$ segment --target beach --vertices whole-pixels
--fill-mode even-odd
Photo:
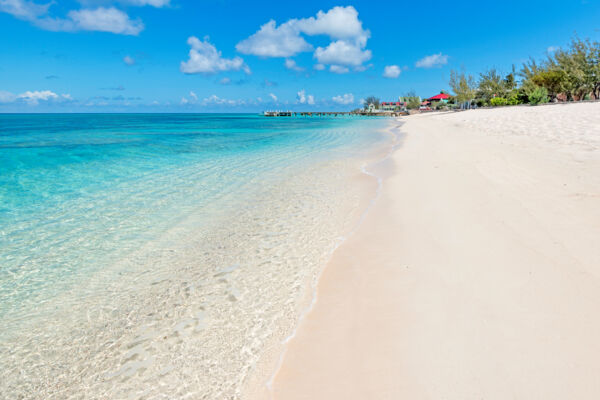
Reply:
[[[389,158],[367,168],[383,182],[378,197],[359,227],[334,253],[319,279],[315,304],[300,322],[268,386],[251,398],[298,399],[597,399],[600,395],[600,316],[600,132],[600,102],[529,107],[513,107],[411,116],[394,121],[389,128],[401,131],[401,143]]]

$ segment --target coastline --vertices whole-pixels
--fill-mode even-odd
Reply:
[[[299,302],[298,307],[301,310],[291,333],[284,337],[274,337],[271,344],[267,345],[242,391],[242,399],[260,399],[273,397],[273,384],[276,377],[283,364],[289,345],[295,338],[298,330],[304,320],[313,310],[318,300],[319,287],[322,277],[336,253],[359,229],[380,196],[383,185],[383,178],[390,173],[388,164],[391,160],[391,156],[401,143],[401,139],[397,124],[390,121],[389,125],[380,131],[387,133],[391,138],[391,143],[381,152],[374,154],[367,158],[352,181],[353,185],[360,188],[361,194],[359,204],[351,215],[347,217],[348,228],[344,234],[336,239],[337,243],[329,252],[328,259],[316,274],[308,288],[303,300]],[[374,166],[378,166],[376,173],[370,172]]]
[[[599,178],[600,164],[598,134],[600,104],[571,105],[564,107],[536,107],[416,116],[403,119],[404,145],[393,154],[380,198],[356,233],[337,249],[318,281],[318,302],[302,321],[288,347],[271,392],[255,398],[293,399],[368,398],[398,398],[503,399],[507,397],[557,399],[568,397],[592,399],[600,394],[598,381],[600,349],[595,339],[600,333],[600,320],[593,314],[600,302],[598,286],[600,255],[595,246],[600,235]]]

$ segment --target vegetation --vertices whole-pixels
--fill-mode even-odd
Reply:
[[[539,104],[546,103],[549,101],[547,88],[541,87],[537,87],[532,90],[532,91],[528,93],[529,103],[533,105],[537,105]]]
[[[474,79],[471,75],[467,75],[464,68],[459,72],[452,70],[451,72],[450,79],[449,83],[455,95],[456,99],[459,103],[470,102],[475,98],[476,89],[477,87]]]
[[[374,96],[370,96],[366,98],[365,97],[363,104],[364,108],[367,109],[369,105],[370,104],[374,104],[377,109],[379,108],[380,103],[380,99]]]
[[[401,101],[403,101],[407,103],[407,109],[417,109],[420,107],[421,103],[421,98],[413,91],[411,91],[407,93],[401,98]]]
[[[535,105],[553,101],[579,101],[587,99],[600,99],[600,42],[580,39],[576,36],[566,49],[560,49],[549,54],[546,59],[539,62],[532,58],[524,64],[518,73],[513,65],[511,73],[504,75],[493,68],[481,73],[477,81],[463,69],[459,71],[452,70],[449,83],[459,104],[467,102],[481,106],[501,106],[528,103]],[[518,82],[517,77],[522,78]]]

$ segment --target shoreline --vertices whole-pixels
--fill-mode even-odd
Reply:
[[[256,398],[292,399],[369,398],[504,398],[508,397],[558,399],[570,393],[589,400],[600,394],[600,386],[594,381],[600,370],[595,361],[600,355],[600,349],[593,338],[600,334],[600,321],[592,316],[600,301],[596,280],[600,255],[593,245],[600,236],[600,214],[598,210],[600,158],[597,135],[600,104],[562,106],[556,114],[551,108],[526,108],[500,111],[484,110],[446,115],[432,114],[405,119],[403,148],[393,154],[393,173],[384,180],[382,196],[356,233],[340,246],[326,266],[317,287],[319,301],[298,326],[296,337],[289,342],[282,365],[275,376],[273,396]]]
[[[383,177],[369,171],[369,169],[383,164],[390,160],[393,154],[401,144],[401,135],[398,124],[390,121],[389,125],[380,131],[388,133],[393,140],[383,155],[377,156],[371,156],[369,160],[365,161],[354,179],[356,184],[366,186],[361,190],[364,190],[360,203],[364,205],[358,207],[358,215],[350,218],[351,222],[349,231],[345,232],[343,236],[336,237],[337,243],[329,252],[328,260],[320,270],[309,288],[310,294],[308,301],[301,304],[306,304],[299,316],[292,332],[276,345],[268,346],[261,358],[247,384],[242,392],[244,399],[273,398],[273,383],[284,361],[289,344],[296,337],[298,329],[307,315],[311,313],[318,301],[319,283],[323,274],[337,251],[355,234],[362,224],[380,196],[383,185]]]

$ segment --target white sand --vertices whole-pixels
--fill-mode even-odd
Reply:
[[[302,322],[288,348],[270,393],[265,391],[264,398],[289,399],[528,399],[600,399],[600,103],[510,108],[403,118],[404,142],[386,165],[378,167],[378,173],[387,173],[381,196],[356,234],[340,247],[321,277],[316,305]]]

